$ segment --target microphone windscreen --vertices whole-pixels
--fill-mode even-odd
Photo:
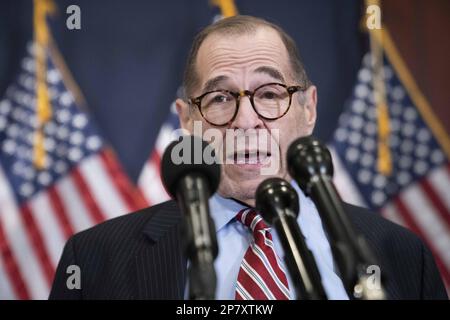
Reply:
[[[320,175],[331,177],[333,176],[333,166],[330,152],[325,145],[322,144],[319,140],[312,136],[307,136],[296,139],[289,147],[287,153],[287,158],[288,170],[290,174],[298,183],[301,189],[305,191],[307,185],[313,176]]]
[[[184,177],[189,174],[200,174],[204,176],[209,186],[209,190],[212,194],[217,190],[220,180],[220,166],[215,156],[215,151],[212,145],[197,136],[190,135],[180,136],[179,140],[172,142],[166,149],[163,155],[161,163],[161,171],[163,183],[168,193],[174,198],[176,197],[177,187],[178,182]]]
[[[256,191],[255,198],[256,203],[255,204],[257,210],[266,222],[270,224],[278,217],[278,214],[288,212],[294,215],[295,219],[299,212],[299,199],[297,193],[290,183],[281,178],[275,177],[273,178],[269,178],[263,181],[258,187]]]

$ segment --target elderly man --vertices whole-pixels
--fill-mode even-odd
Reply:
[[[283,251],[275,230],[269,230],[253,207],[256,187],[268,176],[261,174],[261,170],[276,163],[277,170],[272,175],[290,180],[285,161],[287,148],[294,139],[312,133],[316,120],[317,90],[310,82],[299,57],[295,43],[281,28],[264,20],[247,16],[239,16],[221,20],[201,31],[195,39],[188,58],[184,80],[185,98],[175,101],[181,126],[192,133],[196,121],[200,121],[203,130],[216,129],[222,133],[223,156],[236,160],[241,156],[244,160],[222,165],[222,176],[218,191],[210,200],[211,214],[216,226],[219,254],[215,262],[217,277],[216,298],[221,299],[295,299],[292,282],[283,265]],[[181,214],[175,202],[169,201],[162,204],[111,220],[73,236],[66,244],[55,278],[50,298],[55,299],[181,299],[186,297],[186,263],[180,231]],[[430,252],[418,238],[408,231],[361,208],[345,205],[346,210],[358,231],[365,236],[379,260],[381,273],[388,279],[385,289],[390,299],[446,299],[446,292]],[[300,197],[300,213],[298,221],[307,243],[315,258],[327,296],[331,299],[349,299],[334,263],[329,243],[316,208],[312,201],[292,182]],[[226,136],[238,132],[267,132],[270,137],[270,146],[239,145],[233,150],[227,150]],[[67,269],[69,265],[79,265],[81,273],[81,288],[69,289]]]

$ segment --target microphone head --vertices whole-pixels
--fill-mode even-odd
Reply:
[[[287,153],[287,161],[289,174],[296,180],[300,187],[304,192],[308,193],[308,185],[311,179],[315,176],[326,176],[331,178],[333,175],[333,167],[331,155],[327,147],[318,140],[312,136],[297,138],[289,147]]]
[[[176,198],[177,188],[178,182],[188,174],[200,174],[204,176],[208,184],[211,195],[217,190],[220,179],[220,166],[216,160],[215,151],[212,145],[197,136],[190,135],[181,136],[177,141],[172,142],[166,149],[163,155],[161,163],[161,172],[163,183],[168,193],[174,198]]]
[[[257,188],[255,198],[257,210],[268,224],[273,224],[273,221],[278,218],[279,215],[285,213],[292,214],[295,219],[298,215],[299,209],[299,201],[297,193],[290,183],[281,178],[276,177],[264,180]]]

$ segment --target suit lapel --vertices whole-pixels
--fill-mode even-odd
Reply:
[[[152,208],[155,211],[142,230],[142,244],[138,252],[135,256],[136,276],[139,299],[183,299],[186,276],[186,260],[184,256],[181,235],[181,228],[182,216],[175,202],[171,201]]]

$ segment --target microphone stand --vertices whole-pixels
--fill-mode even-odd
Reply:
[[[307,247],[303,236],[297,223],[289,214],[279,216],[278,220],[273,223],[283,247],[284,248],[291,248],[291,250],[285,250],[285,262],[292,280],[296,289],[297,299],[302,300],[326,300],[327,298],[322,286],[320,274],[315,263],[314,257]]]
[[[329,150],[316,139],[310,136],[300,138],[292,143],[288,151],[288,166],[290,175],[295,179],[302,190],[309,195],[317,207],[329,237],[333,256],[338,266],[345,287],[348,294],[355,299],[374,300],[380,300],[385,299],[385,293],[380,279],[378,288],[372,287],[368,270],[369,266],[376,265],[372,251],[365,240],[354,228],[343,207],[342,202],[332,181],[333,171],[332,159]]]
[[[331,240],[331,248],[342,275],[347,292],[357,299],[368,300],[382,300],[386,298],[382,288],[374,290],[370,283],[368,271],[368,267],[375,264],[371,251],[363,237],[358,233],[354,229],[347,217],[338,194],[330,177],[322,176],[312,183],[310,189],[310,195],[318,210],[321,214],[323,221]]]
[[[203,183],[201,176],[193,175],[184,179],[180,184],[177,199],[184,199],[184,201],[179,201],[183,212],[191,213],[185,217],[183,228],[183,238],[186,244],[185,249],[186,255],[190,262],[188,270],[189,286],[189,300],[211,300],[215,299],[216,284],[216,274],[214,266],[214,260],[218,253],[214,223],[209,214],[209,207],[204,205],[208,200],[209,191],[207,185]]]
[[[306,244],[305,239],[296,220],[299,210],[299,201],[297,193],[288,182],[280,178],[269,178],[262,182],[259,186],[256,192],[256,207],[266,222],[271,223],[276,230],[285,253],[284,259],[296,291],[297,299],[304,300],[326,300],[327,298],[321,282],[321,277],[313,256]]]
[[[166,149],[162,157],[161,166],[162,179],[165,187],[169,194],[176,199],[184,217],[181,229],[185,255],[190,261],[188,272],[189,286],[189,298],[199,300],[214,299],[216,288],[216,273],[214,267],[214,260],[217,256],[218,250],[215,225],[209,214],[209,208],[208,199],[217,189],[220,179],[220,166],[216,161],[209,162],[210,159],[195,156],[209,154],[214,161],[215,153],[213,147],[199,137],[191,135],[180,137],[178,141],[172,142]]]

